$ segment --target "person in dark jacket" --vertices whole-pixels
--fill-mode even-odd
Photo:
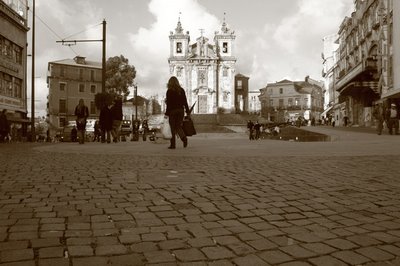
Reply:
[[[170,144],[169,149],[176,149],[176,134],[178,134],[183,143],[184,148],[188,146],[188,140],[182,128],[184,115],[185,111],[187,116],[190,116],[190,112],[187,101],[186,95],[184,90],[179,83],[178,79],[173,75],[169,80],[167,85],[166,102],[166,110],[165,115],[169,117],[169,122],[171,129],[172,137],[170,140]]]
[[[6,114],[7,110],[6,109],[2,109],[4,110],[0,113],[0,142],[4,142],[9,133],[10,129],[10,127]]]
[[[75,109],[75,112],[77,128],[79,140],[79,144],[84,144],[85,138],[85,131],[86,127],[87,119],[89,115],[89,111],[87,106],[85,106],[84,101],[83,99],[80,99],[78,104]]]
[[[112,128],[111,133],[113,138],[113,142],[118,142],[123,118],[122,103],[122,99],[120,98],[116,98],[112,107],[111,106],[112,122]]]
[[[113,123],[112,118],[112,114],[110,109],[109,106],[105,105],[104,105],[102,109],[100,111],[99,119],[99,123],[101,131],[101,142],[104,143],[107,141],[107,143],[110,143],[111,141],[111,132]]]
[[[392,135],[393,133],[396,135],[400,134],[399,133],[399,124],[400,114],[395,103],[392,103],[390,106],[390,110],[389,107],[386,111],[386,115],[387,126],[389,130],[389,134]]]

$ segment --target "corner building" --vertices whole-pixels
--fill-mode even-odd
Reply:
[[[23,136],[26,135],[27,125],[30,121],[27,117],[27,88],[26,84],[27,70],[27,33],[29,29],[27,23],[27,1],[21,0],[7,0],[9,1],[0,0],[0,111],[7,109],[7,117],[11,124],[12,137],[18,140]]]
[[[400,62],[399,50],[397,46],[399,39],[400,28],[399,23],[399,11],[400,3],[396,0],[354,0],[355,11],[341,23],[338,33],[338,41],[339,47],[336,53],[337,61],[334,70],[335,82],[334,86],[339,95],[334,107],[336,120],[341,122],[346,115],[352,125],[364,126],[374,126],[374,120],[372,116],[374,105],[383,104],[385,108],[393,102],[400,104],[400,84],[398,76],[398,66]]]
[[[188,30],[185,34],[179,19],[175,32],[170,32],[170,56],[168,60],[170,72],[170,76],[176,76],[185,90],[188,100],[189,106],[196,103],[193,113],[206,114],[214,114],[218,112],[235,112],[235,69],[236,60],[235,53],[235,35],[233,30],[229,30],[224,20],[220,32],[215,32],[214,39],[214,43],[209,43],[209,39],[203,36],[198,37],[195,43],[190,44],[190,36]]]
[[[84,57],[78,56],[73,59],[65,59],[48,63],[48,75],[47,80],[49,92],[48,101],[48,105],[49,127],[51,135],[62,130],[61,129],[77,119],[74,113],[75,108],[78,104],[80,99],[83,99],[85,104],[89,110],[89,119],[93,120],[98,118],[99,114],[95,104],[95,94],[102,92],[102,66],[101,62],[88,61]]]

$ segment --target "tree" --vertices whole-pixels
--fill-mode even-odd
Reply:
[[[134,66],[129,64],[129,60],[122,55],[118,56],[111,57],[107,60],[106,65],[106,82],[105,86],[107,91],[114,92],[119,95],[123,95],[125,97],[129,95],[129,87],[133,86],[133,82],[136,76],[136,71]]]

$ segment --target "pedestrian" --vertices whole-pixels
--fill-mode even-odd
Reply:
[[[104,143],[106,142],[109,143],[111,142],[111,132],[113,124],[112,115],[110,108],[112,106],[105,105],[101,108],[99,118],[99,124],[101,132],[101,142]]]
[[[390,109],[387,109],[386,113],[386,117],[387,125],[389,130],[389,134],[392,135],[393,133],[396,135],[400,134],[399,133],[399,113],[397,109],[397,107],[395,103],[392,103]],[[394,128],[394,133],[393,131]]]
[[[255,138],[257,141],[260,137],[260,130],[261,126],[257,120],[256,123],[254,125],[255,134]]]
[[[349,119],[347,115],[346,114],[343,118],[344,122],[344,126],[347,127],[348,123],[348,119]]]
[[[71,141],[74,142],[78,141],[77,140],[77,130],[76,126],[73,126],[72,130],[71,128],[71,134],[70,132],[71,136],[69,137],[71,137]]]
[[[375,118],[376,126],[376,130],[378,135],[381,135],[382,133],[383,128],[383,124],[385,120],[383,109],[383,108],[382,104],[376,104],[373,113],[374,120]]]
[[[6,109],[2,109],[4,110],[0,113],[0,143],[5,141],[8,136],[10,131],[10,127],[9,122],[6,115],[7,110]]]
[[[119,141],[120,132],[122,123],[123,116],[122,105],[122,101],[121,97],[117,97],[114,101],[114,103],[112,107],[111,106],[112,124],[112,128],[111,133],[113,138],[113,142],[115,143]]]
[[[84,100],[82,99],[80,99],[78,104],[75,109],[75,112],[77,128],[79,141],[79,144],[84,144],[85,138],[85,132],[87,119],[89,115],[89,111],[87,106],[84,104]]]
[[[315,121],[316,123],[315,117],[312,117],[311,120],[311,126],[315,126]]]
[[[101,132],[99,122],[100,121],[96,120],[94,126],[94,137],[93,141],[95,142],[97,139],[98,143],[101,139]]]
[[[254,123],[250,120],[248,120],[247,125],[247,127],[249,131],[249,140],[254,140],[254,134],[253,136],[254,128]]]
[[[166,108],[165,115],[169,117],[169,124],[171,128],[172,138],[171,136],[169,149],[176,149],[176,134],[178,134],[183,143],[184,148],[188,146],[188,140],[182,128],[183,124],[184,113],[186,110],[186,116],[190,118],[190,112],[187,101],[186,95],[184,90],[179,83],[178,79],[174,76],[171,76],[167,84],[166,103]]]

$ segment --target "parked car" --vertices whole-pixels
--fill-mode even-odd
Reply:
[[[131,120],[123,120],[121,126],[121,130],[120,135],[130,135],[132,133]]]

